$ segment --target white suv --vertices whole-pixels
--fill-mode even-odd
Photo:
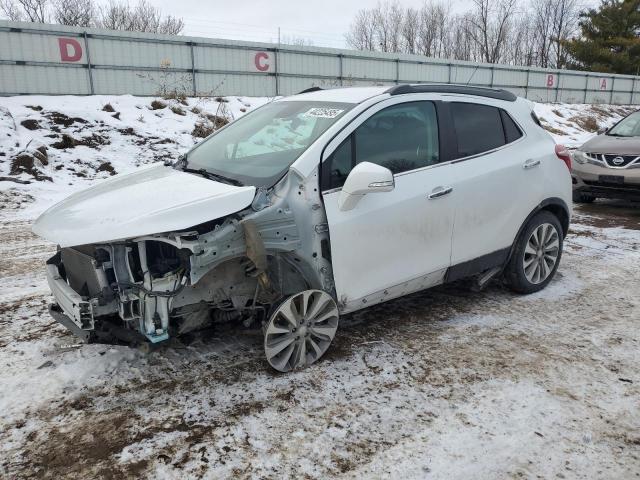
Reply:
[[[401,85],[394,87],[314,89],[269,103],[213,134],[171,166],[156,165],[107,180],[52,207],[34,223],[34,232],[60,245],[58,253],[47,262],[48,280],[57,303],[50,308],[53,316],[85,341],[155,343],[221,322],[234,321],[263,326],[266,359],[276,370],[285,371],[310,365],[325,353],[336,333],[339,315],[463,277],[473,277],[479,287],[499,275],[517,292],[528,293],[545,288],[557,270],[570,220],[571,190],[569,154],[540,127],[527,101],[502,90],[452,85]]]

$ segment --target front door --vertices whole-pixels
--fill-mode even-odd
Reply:
[[[340,144],[323,162],[322,173],[323,196],[329,227],[333,271],[338,298],[342,311],[349,311],[425,288],[441,282],[450,263],[455,195],[448,189],[452,182],[452,164],[441,164],[436,110],[433,102],[419,101],[399,103],[396,99],[393,104],[380,105],[368,119],[344,134]],[[364,196],[352,210],[341,211],[337,205],[341,187],[352,168],[357,164],[366,161],[383,166],[394,172],[395,188],[389,192],[370,193]]]

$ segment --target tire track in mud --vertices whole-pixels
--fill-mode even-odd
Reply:
[[[25,431],[2,462],[0,470],[16,478],[85,478],[89,476],[115,478],[162,473],[208,478],[257,476],[271,478],[292,475],[314,478],[367,473],[368,465],[391,448],[416,435],[441,436],[434,426],[452,415],[459,428],[473,429],[472,421],[463,413],[452,411],[451,405],[478,405],[478,392],[491,382],[533,382],[563,405],[579,405],[582,410],[563,426],[569,432],[577,432],[585,414],[602,436],[600,449],[608,453],[614,465],[640,466],[639,459],[628,453],[637,443],[638,417],[623,419],[602,399],[611,393],[638,399],[640,378],[630,378],[630,384],[617,379],[633,376],[632,368],[639,341],[630,328],[640,316],[640,302],[632,293],[640,290],[637,259],[609,264],[604,253],[585,254],[577,248],[567,249],[557,284],[577,279],[581,284],[541,298],[516,297],[497,284],[480,293],[469,292],[463,283],[445,286],[376,306],[346,317],[326,358],[307,370],[286,375],[272,374],[262,356],[260,338],[236,332],[188,347],[164,349],[147,357],[137,357],[124,367],[144,373],[133,378],[69,392],[15,422],[7,431]],[[16,313],[41,317],[37,296],[16,307]],[[573,452],[583,448],[564,436],[563,449]]]

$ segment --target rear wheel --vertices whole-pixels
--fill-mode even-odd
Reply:
[[[505,271],[505,277],[511,289],[519,293],[532,293],[543,289],[553,278],[559,265],[562,253],[563,244],[562,227],[557,217],[548,211],[542,211],[535,215],[527,224],[522,233],[516,241],[516,245]]]
[[[597,198],[591,195],[582,193],[578,191],[574,191],[573,194],[573,202],[576,203],[591,203],[595,201],[596,199]]]
[[[303,368],[315,362],[327,351],[337,331],[339,314],[335,300],[326,292],[319,290],[306,290],[285,299],[274,311],[265,327],[264,347],[267,360],[274,369],[283,372]]]

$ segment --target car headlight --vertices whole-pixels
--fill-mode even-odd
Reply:
[[[572,158],[574,161],[580,164],[584,164],[588,162],[589,158],[586,154],[587,153],[577,150],[576,149],[573,153]]]

